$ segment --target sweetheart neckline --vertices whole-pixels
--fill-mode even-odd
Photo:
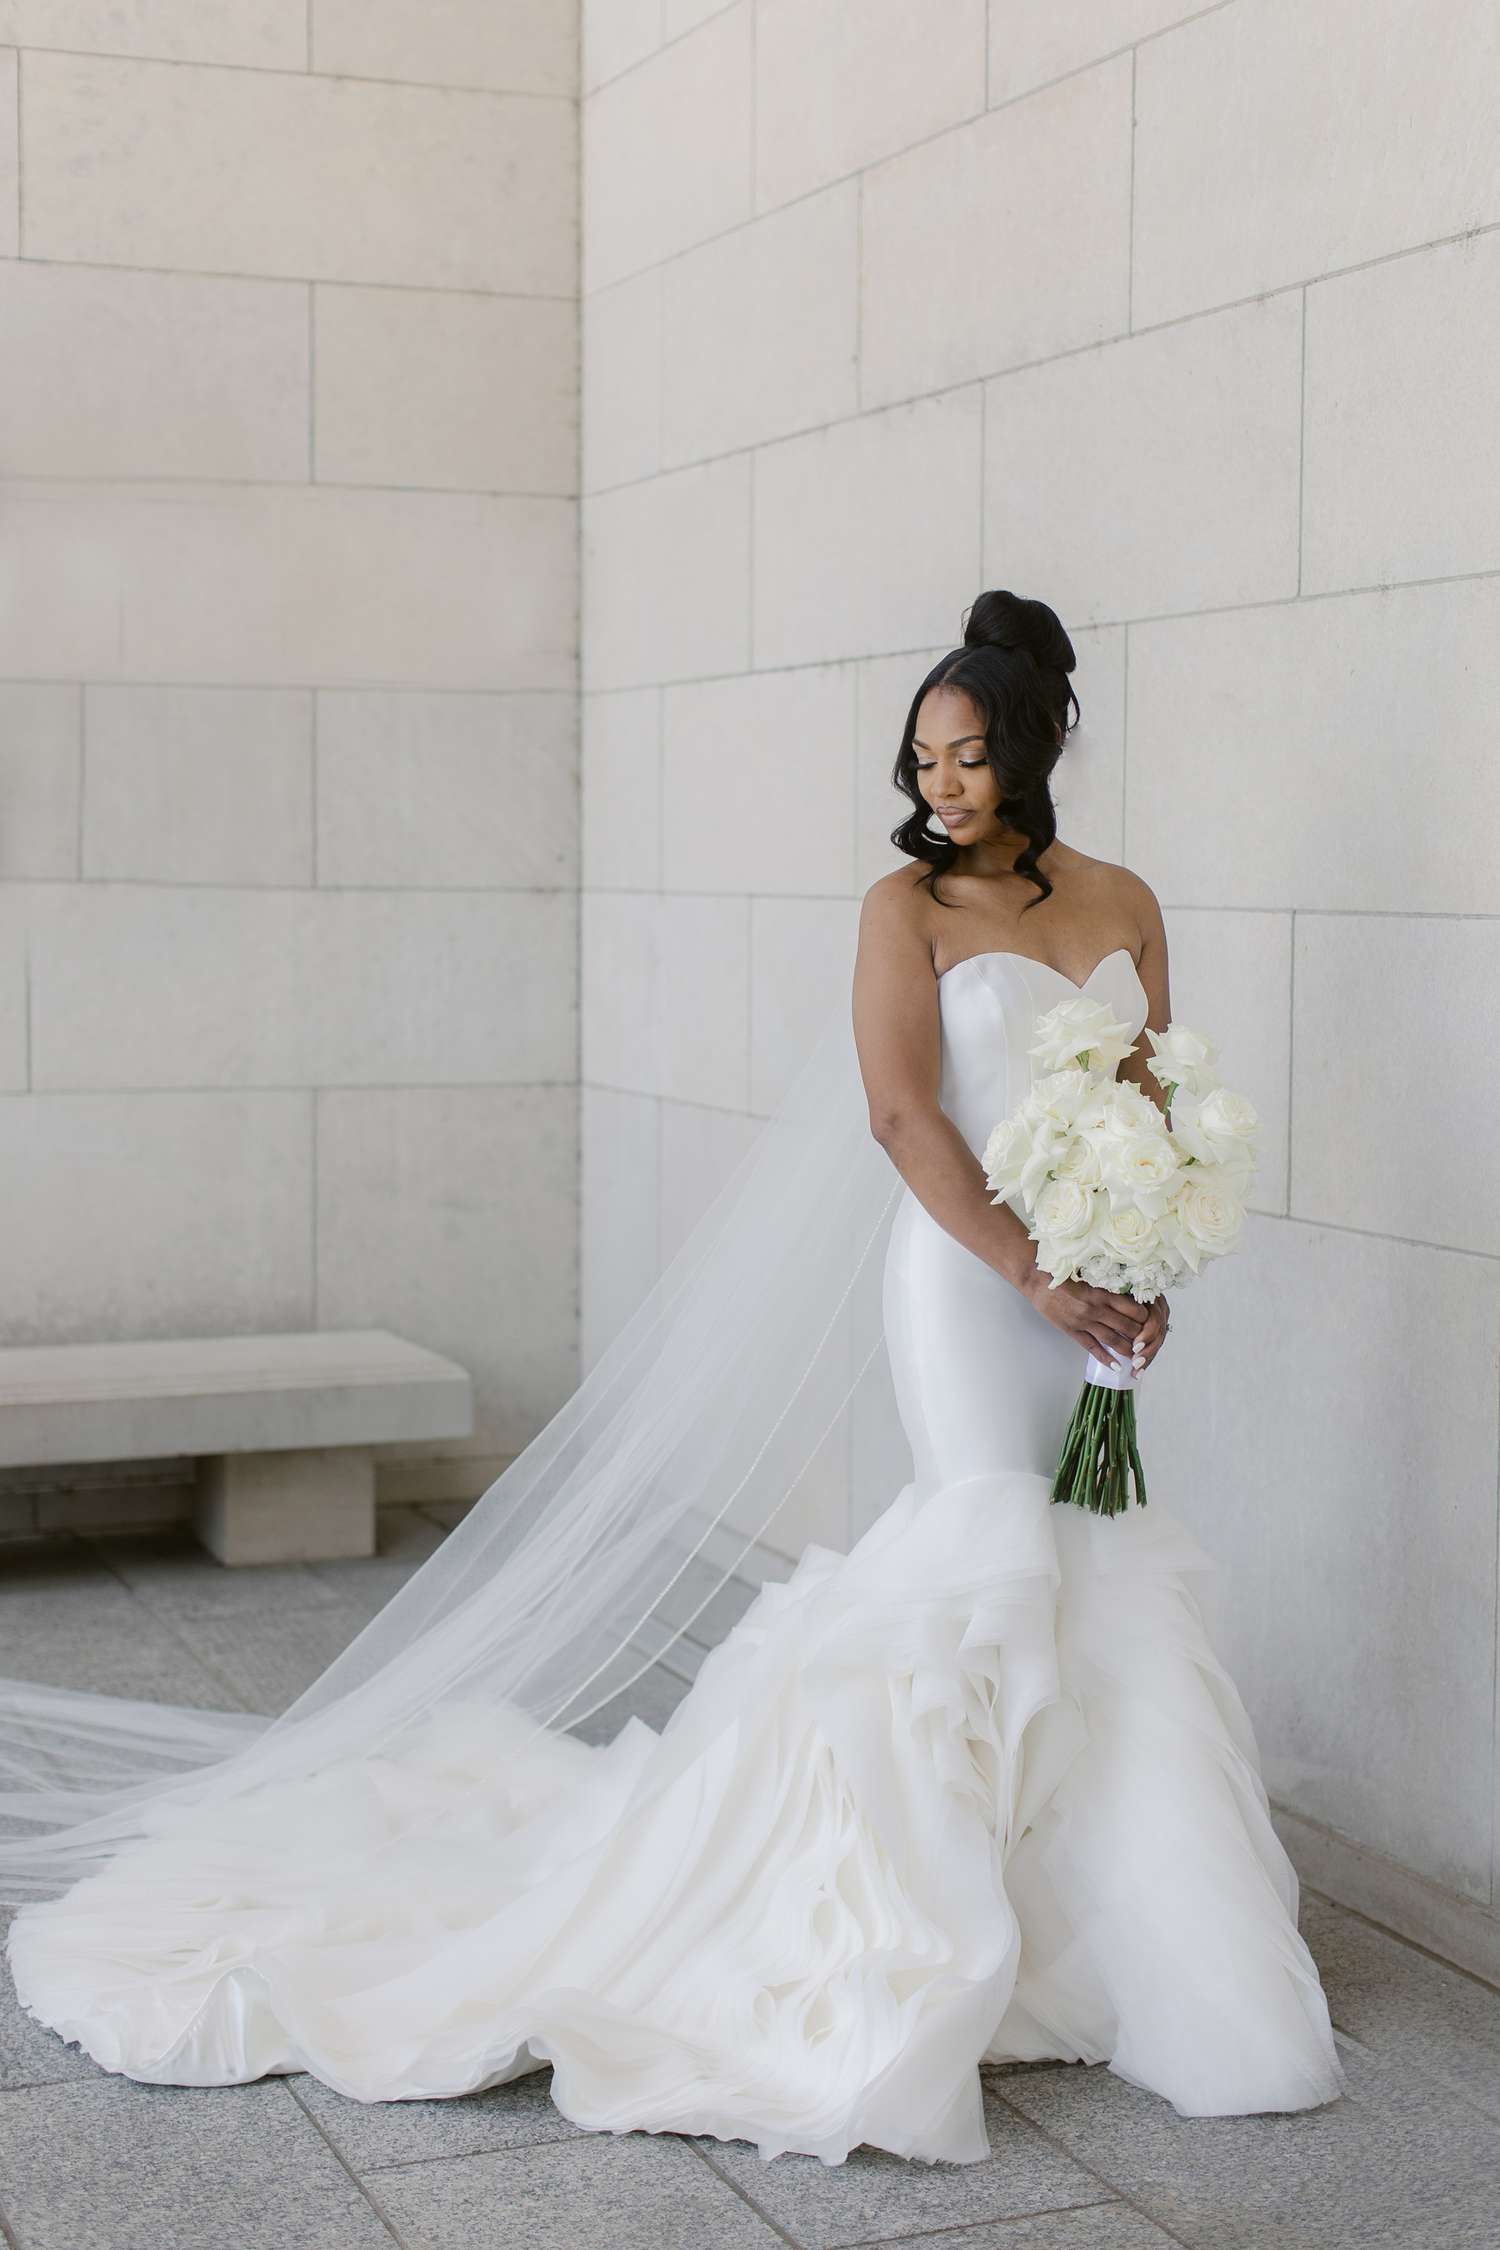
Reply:
[[[1021,960],[1056,975],[1079,992],[1084,992],[1105,963],[1124,953],[1130,960],[1139,980],[1138,967],[1128,947],[1122,945],[1101,957],[1081,984],[1053,965],[1013,949],[990,949],[965,957],[938,975],[935,981],[940,984],[946,978],[971,962],[995,957]]]

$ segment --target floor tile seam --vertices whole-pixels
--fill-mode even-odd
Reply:
[[[444,1544],[440,1537],[426,1554],[410,1558],[381,1552],[366,1556],[311,1559],[297,1567],[310,1578],[305,1596],[293,1591],[298,1582],[266,1594],[267,1604],[282,1608],[306,1608],[335,1606],[341,1598],[341,1582],[323,1576],[326,1567],[342,1569],[349,1565],[380,1564],[388,1567],[405,1565],[410,1576]],[[96,1546],[100,1568],[144,1604],[155,1609],[150,1582],[142,1585],[127,1575],[126,1562],[109,1556]],[[184,1573],[208,1570],[211,1561],[204,1550],[185,1541],[180,1558]],[[176,1611],[183,1616],[225,1614],[210,1605],[200,1611]],[[212,1565],[219,1573],[232,1566]],[[170,1563],[163,1567],[170,1576],[174,1566]],[[161,1610],[168,1613],[172,1605],[164,1603]],[[245,1606],[254,1607],[252,1599]]]
[[[1196,2250],[1194,2246],[1126,2188],[1112,2180],[1055,2134],[1032,2118],[997,2087],[994,2095],[1021,2121],[1044,2139],[1051,2148],[1101,2184],[1111,2199],[1121,2202],[1178,2246],[1178,2250]],[[1058,2070],[1075,2069],[1080,2066],[1060,2064]]]
[[[1302,1886],[1303,1893],[1364,1928],[1372,1931],[1411,1954],[1464,1981],[1500,2002],[1500,1985],[1395,1929],[1331,1894],[1305,1882]]]
[[[1112,2196],[1128,2205],[1142,2218],[1188,2250],[1194,2250],[1162,2216],[1100,2172],[1098,2168],[1013,2103],[995,2087],[995,2094],[1062,2153],[1109,2189]],[[1434,2092],[1457,2101],[1472,2115],[1491,2125],[1500,2125],[1500,2115],[1488,2111],[1448,2081],[1435,2078],[1418,2064],[1403,2064],[1403,2069],[1412,2069]],[[1337,2034],[1370,2063],[1381,2078],[1393,2084],[1397,2075],[1394,2064],[1336,2025]],[[1379,2107],[1363,2094],[1349,2092],[1341,2098],[1373,2115]],[[1072,2066],[1057,2065],[1057,2074]]]
[[[1384,2079],[1394,2079],[1398,2074],[1413,2073],[1437,2093],[1451,2097],[1488,2123],[1500,2127],[1500,2098],[1493,2107],[1488,2107],[1458,2084],[1439,2075],[1428,2066],[1407,2056],[1396,2057],[1374,2048],[1333,2019],[1333,2027],[1338,2039],[1357,2051]],[[1364,2094],[1348,2093],[1344,2098],[1366,2108],[1375,2107]]]
[[[418,2246],[409,2241],[361,2177],[354,2170],[315,2114],[302,2099],[288,2079],[291,2074],[276,2074],[282,2077],[287,2095],[314,2130],[358,2195],[398,2250],[418,2250]]]
[[[156,1603],[145,1592],[132,1587],[133,1593],[152,1617],[168,1625],[208,1623],[252,1617],[259,1611],[273,1611],[278,1615],[318,1614],[347,1605],[347,1596],[342,1601],[330,1590],[314,1598],[283,1598],[269,1594],[261,1601],[249,1599],[187,1610],[170,1603]]]
[[[735,2195],[787,2250],[804,2250],[798,2239],[785,2230],[757,2200],[724,2171],[709,2153],[693,2137],[683,2135],[684,2144],[718,2182]]]
[[[982,2218],[935,2229],[907,2229],[897,2236],[867,2237],[828,2245],[826,2250],[891,2250],[892,2245],[904,2245],[909,2242],[930,2242],[939,2245],[950,2239],[958,2242],[962,2250],[961,2237],[983,2228],[1026,2225],[1035,2220],[1066,2217],[1079,2212],[1119,2207],[1125,2199],[1113,2191],[1106,2196],[1060,2206],[1047,2206],[1026,2211]]]
[[[528,2152],[539,2149],[569,2146],[576,2141],[595,2137],[580,2129],[564,2133],[545,2129],[531,2137],[479,2147],[436,2151],[430,2155],[377,2160],[361,2168],[360,2177],[419,2169],[438,2163],[459,2162]]]
[[[57,2087],[90,2082],[87,2076],[81,2076],[73,2071],[54,2077],[11,2079],[0,2082],[0,2099],[8,2094],[33,2092],[49,2087]],[[0,1980],[13,1983],[8,1968],[0,1960]],[[29,2027],[34,2020],[27,2016],[26,2022]],[[0,1954],[4,1946],[0,1945]]]

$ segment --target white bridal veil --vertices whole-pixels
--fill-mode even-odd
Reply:
[[[835,1475],[849,1450],[856,1401],[890,1389],[880,1305],[883,1252],[902,1183],[869,1129],[846,992],[825,1020],[780,1106],[637,1310],[562,1408],[490,1486],[438,1549],[323,1673],[278,1717],[206,1711],[0,1680],[0,1902],[59,1893],[128,1845],[260,1788],[310,1779],[346,1757],[394,1756],[436,1717],[493,1718],[498,1758],[522,1740],[503,1705],[551,1730],[568,1730],[609,1702],[676,1641],[808,1478]],[[910,1465],[881,1455],[860,1471],[864,1513],[886,1504]]]

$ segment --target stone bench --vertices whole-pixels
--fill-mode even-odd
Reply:
[[[0,1348],[0,1466],[24,1467],[179,1456],[198,1460],[193,1525],[198,1539],[224,1564],[369,1556],[375,1552],[374,1446],[469,1436],[474,1426],[470,1375],[456,1363],[383,1329],[370,1329]]]

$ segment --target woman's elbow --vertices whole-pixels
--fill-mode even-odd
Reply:
[[[919,1105],[912,1102],[898,1099],[870,1105],[869,1126],[872,1137],[881,1145],[888,1148],[906,1137],[919,1113]]]

